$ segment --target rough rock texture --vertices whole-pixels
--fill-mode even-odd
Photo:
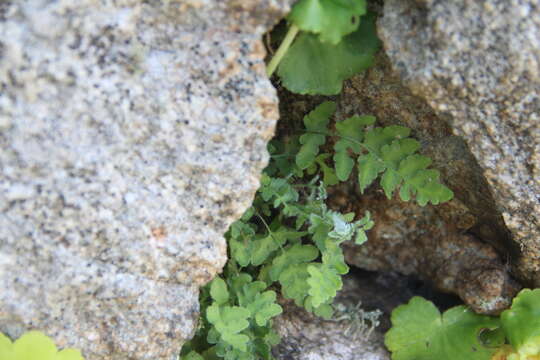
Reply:
[[[377,326],[381,319],[380,312],[376,309],[366,310],[361,301],[365,298],[373,295],[374,287],[364,287],[350,275],[344,278],[344,287],[338,294],[334,303],[339,310],[334,315],[333,320],[325,321],[297,307],[291,302],[284,301],[281,305],[285,311],[273,321],[276,331],[282,336],[282,342],[272,350],[277,360],[389,360],[390,356],[384,346],[384,334]],[[385,293],[379,286],[377,294]],[[376,320],[378,323],[372,323],[370,319]],[[385,319],[387,323],[388,313]],[[392,308],[397,305],[392,304]]]
[[[384,16],[379,22],[379,34],[383,40],[386,52],[402,78],[415,94],[422,96],[438,113],[447,115],[456,134],[464,137],[483,170],[492,190],[497,206],[521,251],[520,255],[513,258],[513,269],[516,275],[533,286],[540,286],[540,34],[540,6],[536,0],[488,0],[479,2],[462,0],[456,1],[428,0],[385,0]]]
[[[58,345],[80,348],[88,360],[155,359],[175,359],[182,343],[192,335],[198,312],[198,287],[213,277],[227,260],[223,232],[250,205],[260,171],[267,161],[266,142],[271,137],[278,116],[276,92],[265,78],[261,34],[287,11],[288,0],[212,1],[207,0],[169,1],[61,1],[0,1],[0,331],[17,338],[26,329],[39,329],[52,336]]]
[[[378,125],[383,126],[398,124],[412,128],[412,135],[422,143],[422,152],[433,159],[433,167],[441,171],[443,181],[455,192],[454,200],[442,205],[421,207],[413,203],[403,203],[397,198],[387,201],[377,181],[365,194],[360,194],[355,176],[347,182],[329,190],[329,202],[332,207],[343,212],[353,211],[360,217],[366,209],[372,211],[376,227],[368,232],[369,243],[359,246],[346,244],[347,260],[352,265],[375,271],[395,270],[405,274],[413,274],[430,283],[437,289],[457,294],[477,311],[485,313],[496,313],[508,306],[519,286],[509,275],[508,261],[512,253],[518,253],[501,216],[497,209],[481,170],[462,138],[453,135],[445,117],[438,116],[425,100],[413,94],[401,82],[398,74],[394,73],[387,57],[382,50],[376,57],[374,67],[346,82],[340,96],[331,98],[339,103],[335,119],[340,120],[355,114],[370,114],[376,116]],[[286,133],[291,124],[300,123],[304,115],[326,99],[322,97],[297,96],[280,89],[280,108],[286,119],[279,126],[281,132]],[[488,243],[498,250],[497,254]]]
[[[368,233],[369,241],[361,246],[357,246],[352,243],[345,243],[345,256],[347,262],[363,269],[375,271],[396,271],[402,274],[415,275],[429,282],[440,291],[456,294],[477,312],[489,314],[496,314],[509,307],[512,299],[519,289],[519,285],[509,277],[508,269],[492,246],[479,240],[471,235],[463,234],[451,223],[446,222],[431,206],[421,207],[413,203],[407,203],[396,198],[389,200],[382,194],[371,192],[357,198],[352,203],[350,194],[355,190],[348,190],[349,201],[356,207],[343,209],[361,214],[368,210],[372,213],[376,225]],[[333,196],[340,197],[339,191],[333,192]]]
[[[513,245],[492,197],[482,171],[471,154],[462,138],[453,136],[445,117],[439,117],[423,99],[413,94],[401,83],[398,75],[393,72],[387,56],[382,52],[377,55],[374,67],[347,82],[338,100],[339,108],[337,115],[339,119],[356,114],[371,114],[377,117],[378,124],[386,126],[394,124],[405,125],[413,130],[413,136],[422,142],[422,153],[434,159],[433,167],[441,171],[443,181],[454,191],[455,199],[443,205],[421,207],[413,203],[404,203],[397,197],[388,201],[377,183],[364,195],[360,194],[355,180],[334,190],[330,199],[333,205],[343,211],[352,211],[362,215],[367,209],[373,213],[376,227],[368,232],[369,242],[359,247],[351,244],[347,246],[347,259],[351,264],[373,271],[395,270],[405,274],[415,274],[431,283],[439,290],[458,294],[464,302],[483,313],[497,313],[509,306],[519,286],[510,278],[506,264],[512,254],[519,251]],[[487,243],[492,244],[500,253],[501,257]]]
[[[413,94],[401,81],[398,74],[394,72],[387,56],[382,51],[377,54],[374,67],[348,81],[339,100],[338,116],[342,118],[356,114],[370,114],[376,116],[378,125],[386,126],[398,124],[412,128],[412,135],[422,143],[422,152],[433,159],[433,167],[441,172],[443,180],[455,193],[454,201],[434,208],[442,216],[452,223],[461,231],[470,231],[482,239],[492,244],[503,253],[511,251],[517,252],[510,238],[508,231],[492,197],[489,186],[476,160],[461,137],[453,136],[447,116],[438,116],[425,100]]]

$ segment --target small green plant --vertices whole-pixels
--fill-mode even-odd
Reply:
[[[458,306],[448,310],[442,315],[432,303],[420,297],[414,297],[408,304],[397,307],[392,314],[392,328],[385,336],[385,344],[392,353],[392,360],[430,360],[434,359],[447,360],[463,359],[472,360],[540,360],[540,289],[533,290],[524,289],[515,297],[511,308],[502,312],[500,317],[492,317],[476,314],[464,306]]]
[[[58,351],[53,341],[43,333],[36,331],[31,331],[26,333],[14,342],[1,333],[0,334],[0,359],[5,360],[84,360],[79,350],[71,349],[65,349]]]
[[[404,201],[409,201],[414,197],[419,205],[425,205],[429,202],[435,205],[450,200],[453,196],[452,191],[440,183],[440,173],[436,170],[428,168],[431,163],[431,158],[416,153],[420,148],[420,143],[410,137],[410,129],[402,126],[375,127],[369,128],[375,123],[375,118],[371,116],[354,116],[335,124],[337,132],[333,133],[327,130],[329,119],[335,110],[335,102],[325,102],[304,118],[306,133],[299,138],[302,145],[296,158],[296,163],[300,169],[307,169],[317,164],[317,156],[321,145],[325,144],[328,136],[335,136],[339,138],[335,143],[333,157],[336,177],[341,181],[348,180],[356,161],[358,170],[358,182],[362,193],[380,176],[380,183],[387,197],[391,198],[394,192],[399,188],[399,196]]]
[[[318,316],[330,319],[334,311],[331,303],[342,286],[342,277],[348,270],[340,244],[348,240],[362,245],[367,239],[366,233],[374,224],[368,212],[360,218],[353,213],[343,214],[326,207],[327,187],[349,178],[356,164],[360,187],[363,192],[376,178],[381,178],[381,184],[389,198],[397,188],[404,201],[414,199],[421,205],[431,202],[435,204],[450,199],[453,193],[439,182],[438,172],[427,168],[430,159],[416,154],[420,144],[409,137],[409,129],[399,126],[373,127],[375,119],[369,116],[354,116],[335,124],[336,132],[330,130],[330,119],[337,108],[334,102],[324,102],[304,117],[305,132],[300,136],[292,135],[284,142],[272,141],[269,148],[272,158],[261,179],[261,186],[256,195],[252,206],[239,220],[232,224],[226,235],[229,247],[229,260],[221,277],[215,278],[201,293],[201,322],[195,338],[182,349],[182,360],[192,360],[224,358],[228,360],[272,359],[270,348],[279,342],[279,338],[272,328],[272,319],[282,311],[276,300],[278,294]],[[334,143],[333,151],[326,143],[331,137]],[[327,148],[332,152],[321,152]]]
[[[300,0],[294,6],[287,18],[289,25],[289,29],[276,53],[268,65],[267,72],[269,78],[276,69],[283,85],[292,92],[303,94],[310,94],[335,95],[341,91],[343,80],[347,79],[371,66],[373,62],[373,57],[380,45],[375,29],[375,19],[373,15],[366,15],[366,5],[365,0]]]

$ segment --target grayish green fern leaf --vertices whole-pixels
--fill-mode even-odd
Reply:
[[[314,163],[319,151],[319,147],[325,143],[328,124],[330,118],[336,110],[336,103],[328,101],[322,103],[307,115],[304,118],[304,124],[306,128],[306,133],[300,137],[300,142],[302,145],[296,157],[296,163],[300,169],[306,169]]]

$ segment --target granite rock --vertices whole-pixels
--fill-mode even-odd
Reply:
[[[453,135],[446,116],[439,116],[424,99],[411,93],[393,70],[388,58],[382,50],[376,57],[375,66],[347,81],[338,100],[337,118],[341,119],[357,114],[368,114],[376,116],[378,125],[386,126],[399,124],[412,129],[412,136],[422,143],[421,152],[433,159],[433,167],[441,172],[442,181],[454,191],[454,199],[444,204],[421,207],[413,202],[403,203],[397,195],[389,201],[383,194],[379,184],[375,184],[364,194],[360,194],[355,178],[331,190],[330,202],[333,207],[343,212],[352,211],[361,215],[367,210],[372,211],[376,226],[368,232],[369,242],[360,246],[346,243],[346,258],[350,264],[372,271],[397,271],[403,274],[416,275],[439,290],[459,295],[465,303],[482,313],[496,314],[508,307],[519,286],[510,276],[507,263],[513,253],[518,253],[495,203],[481,169],[462,138]]]
[[[489,184],[495,201],[513,238],[516,251],[512,251],[512,271],[528,285],[540,286],[540,36],[540,6],[536,0],[487,0],[483,2],[426,0],[385,0],[384,17],[378,22],[379,32],[390,60],[401,77],[414,93],[424,98],[438,113],[447,117],[455,134],[463,137],[480,165]]]
[[[161,1],[122,0],[116,1],[7,1],[0,2],[0,332],[15,338],[28,329],[40,329],[53,338],[59,346],[80,348],[88,360],[175,359],[182,343],[192,336],[198,314],[198,289],[220,271],[226,260],[226,244],[222,236],[228,226],[250,205],[259,180],[259,173],[267,162],[266,143],[272,135],[278,115],[276,93],[265,76],[261,35],[288,11],[288,0],[213,1],[209,0]]]
[[[274,319],[274,327],[282,338],[282,342],[273,349],[273,353],[277,360],[390,360],[390,355],[384,346],[384,332],[380,330],[380,326],[382,318],[388,323],[389,314],[383,314],[378,308],[362,306],[362,300],[368,297],[373,298],[374,287],[367,288],[353,276],[349,275],[343,278],[344,283],[343,288],[337,295],[334,304],[337,310],[331,320],[324,320],[294,305],[292,301],[282,300],[283,313]],[[384,289],[378,286],[379,294],[384,297]],[[397,305],[392,304],[392,308]]]
[[[358,246],[348,242],[344,244],[345,259],[348,263],[360,268],[372,271],[394,271],[407,275],[414,275],[427,282],[439,291],[456,294],[468,305],[477,312],[487,314],[497,314],[509,307],[513,298],[520,288],[519,284],[511,278],[506,264],[491,245],[481,241],[472,235],[463,233],[457,229],[456,225],[447,221],[431,206],[421,207],[411,202],[404,202],[397,198],[389,200],[384,195],[374,191],[351,199],[350,190],[346,192],[353,206],[342,210],[363,214],[368,209],[371,213],[376,224],[368,233],[369,240],[364,245]],[[343,197],[337,189],[332,193],[335,198]]]

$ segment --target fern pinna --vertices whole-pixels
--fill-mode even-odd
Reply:
[[[296,304],[321,317],[329,318],[333,315],[332,301],[342,286],[342,277],[348,270],[340,244],[353,239],[357,245],[367,241],[366,233],[374,224],[368,212],[357,221],[354,213],[342,214],[328,208],[325,203],[327,187],[349,179],[355,165],[358,170],[358,183],[362,192],[378,178],[387,196],[391,197],[398,188],[401,199],[408,201],[414,198],[420,205],[448,201],[454,194],[439,182],[439,172],[427,168],[432,160],[417,153],[421,144],[409,137],[410,129],[401,126],[373,127],[376,118],[369,116],[355,116],[336,123],[334,132],[329,130],[330,119],[336,110],[335,102],[324,102],[304,117],[305,133],[285,143],[273,141],[269,147],[272,158],[261,178],[261,186],[256,195],[252,206],[239,220],[232,224],[226,236],[229,247],[229,260],[222,276],[214,279],[201,293],[201,311],[202,317],[196,337],[182,348],[182,360],[220,359],[241,360],[272,359],[271,347],[279,342],[279,337],[272,328],[272,319],[283,311],[276,301],[278,290],[282,297],[293,300]],[[330,137],[335,137],[334,154],[320,152]]]

